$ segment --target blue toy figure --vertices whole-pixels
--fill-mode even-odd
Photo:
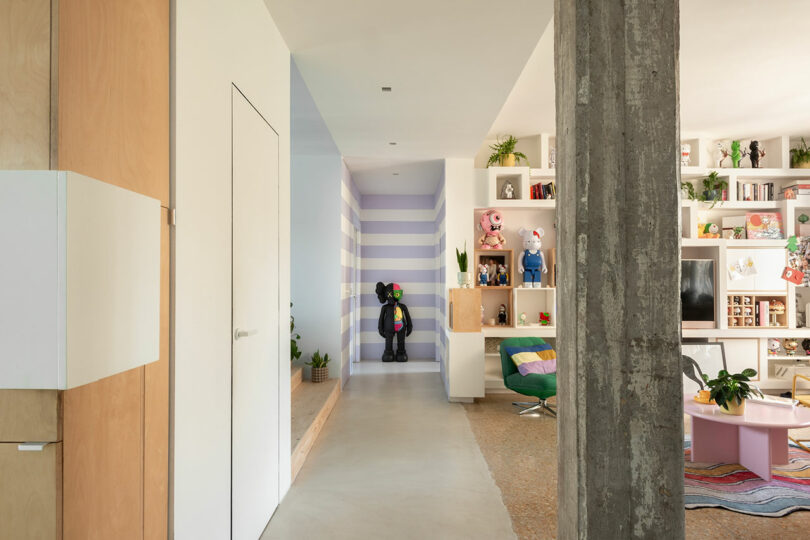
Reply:
[[[541,287],[541,273],[547,273],[548,269],[541,248],[542,244],[541,239],[544,235],[544,230],[539,227],[533,230],[520,229],[518,234],[522,237],[524,250],[520,255],[518,261],[518,271],[523,273],[523,288],[537,288]]]
[[[488,285],[488,267],[484,264],[479,264],[478,268],[479,276],[479,285],[483,287]]]
[[[506,265],[501,264],[498,268],[498,282],[499,286],[508,286],[508,274]]]

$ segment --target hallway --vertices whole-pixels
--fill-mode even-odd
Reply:
[[[378,362],[356,364],[355,370],[299,475],[265,531],[262,539],[357,539],[376,538],[399,539],[502,539],[515,538],[509,516],[472,432],[463,408],[446,401],[438,372],[438,362],[412,362],[405,364],[384,365]]]

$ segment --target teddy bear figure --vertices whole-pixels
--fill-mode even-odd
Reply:
[[[382,362],[390,362],[395,360],[399,362],[407,362],[408,358],[405,347],[405,338],[410,335],[413,329],[413,324],[406,305],[400,303],[403,293],[402,287],[395,283],[384,284],[380,281],[376,285],[376,293],[379,301],[384,304],[381,309],[378,325],[379,335],[385,338],[385,347],[382,357]],[[395,355],[393,348],[393,341],[396,336],[397,350]]]
[[[785,351],[787,356],[794,356],[798,347],[798,342],[792,338],[787,338],[783,343],[783,347]]]
[[[487,265],[483,264],[478,264],[479,286],[487,286],[489,281],[488,274],[488,269]]]
[[[533,230],[528,230],[521,228],[518,233],[522,237],[524,250],[520,253],[518,261],[518,272],[523,273],[523,288],[537,288],[541,287],[541,273],[547,273],[548,271],[544,256],[541,250],[542,243],[541,239],[544,235],[544,230],[539,227]]]
[[[484,233],[479,239],[480,249],[504,249],[506,240],[501,231],[503,227],[503,219],[500,213],[496,210],[487,210],[482,215],[480,219],[479,226]]]

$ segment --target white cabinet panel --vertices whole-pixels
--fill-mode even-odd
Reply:
[[[758,339],[717,339],[724,344],[726,358],[727,370],[731,373],[741,373],[744,369],[751,368],[756,370],[759,375],[751,380],[760,380],[760,348]],[[717,374],[709,374],[712,378]]]
[[[75,387],[157,360],[159,353],[160,215],[159,201],[70,172],[54,171],[1,171],[0,176],[0,292],[0,388],[41,389],[62,389]]]
[[[757,274],[746,278],[734,280],[728,280],[728,291],[786,291],[786,281],[780,277],[786,264],[786,251],[782,248],[762,248],[760,249],[727,249],[727,264],[732,264],[740,258],[749,256],[753,258]],[[725,279],[729,277],[726,269]]]

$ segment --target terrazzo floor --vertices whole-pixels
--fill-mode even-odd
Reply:
[[[518,416],[511,402],[517,399],[514,394],[490,394],[485,398],[464,406],[470,425],[511,516],[514,531],[521,540],[556,539],[557,518],[556,513],[557,466],[556,420],[548,416]],[[783,518],[770,518],[750,516],[720,509],[708,508],[686,511],[686,536],[688,540],[708,539],[715,540],[756,538],[762,540],[770,539],[789,540],[810,538],[810,511],[795,512]]]

